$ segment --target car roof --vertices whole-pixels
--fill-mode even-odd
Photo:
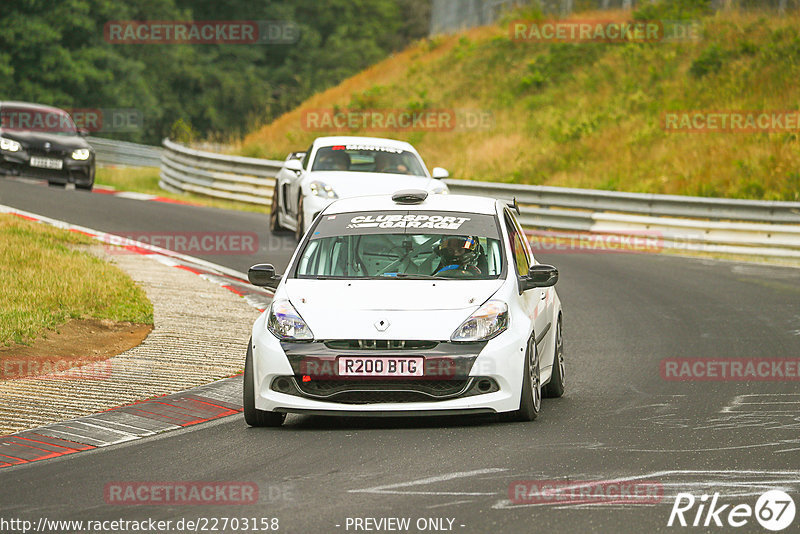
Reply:
[[[377,145],[411,151],[417,153],[412,145],[406,142],[387,138],[348,136],[328,136],[317,138],[314,142],[314,147],[333,145],[361,144],[372,145]]]
[[[0,110],[4,107],[22,107],[35,110],[44,111],[55,111],[59,112],[66,113],[64,110],[56,107],[40,104],[21,101],[0,101]]]
[[[327,215],[332,214],[356,212],[414,211],[428,211],[432,210],[495,215],[499,200],[493,198],[474,196],[442,194],[430,194],[423,202],[412,204],[406,204],[398,203],[392,200],[392,195],[381,195],[345,198],[334,201],[323,211]]]

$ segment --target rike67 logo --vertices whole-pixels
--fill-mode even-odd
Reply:
[[[775,532],[781,531],[792,525],[795,518],[796,510],[794,500],[786,492],[779,490],[770,490],[759,496],[754,507],[746,503],[732,504],[719,504],[720,493],[715,493],[711,496],[704,494],[698,498],[694,495],[682,492],[677,494],[666,526],[717,527],[729,527],[738,528],[750,523],[753,518],[765,529]]]

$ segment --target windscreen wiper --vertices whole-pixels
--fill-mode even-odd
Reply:
[[[433,280],[442,280],[442,277],[433,276],[433,275],[420,274],[398,273],[385,273],[381,276],[385,278],[387,277],[398,278],[410,279]]]

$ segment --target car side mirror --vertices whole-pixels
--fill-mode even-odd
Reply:
[[[302,162],[297,159],[291,159],[284,162],[284,167],[291,171],[298,172],[302,172],[303,168],[302,167]]]
[[[82,137],[86,137],[89,136],[89,130],[85,128],[79,128],[77,131],[78,135]]]
[[[434,167],[432,170],[432,177],[435,179],[441,179],[448,178],[449,176],[449,172],[445,169],[441,167]]]
[[[538,264],[530,267],[529,271],[527,276],[523,277],[523,291],[530,289],[554,286],[558,282],[559,274],[557,268],[551,265],[542,264]]]
[[[276,274],[274,266],[271,264],[257,264],[250,267],[248,271],[248,279],[252,285],[260,287],[275,287],[282,277]]]

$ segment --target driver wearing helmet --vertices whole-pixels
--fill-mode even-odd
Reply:
[[[442,241],[436,249],[436,253],[440,256],[441,261],[437,269],[434,274],[440,274],[458,276],[482,275],[482,273],[477,265],[480,253],[480,245],[477,236],[443,236]]]

